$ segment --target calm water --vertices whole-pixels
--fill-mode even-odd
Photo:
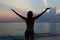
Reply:
[[[24,33],[26,28],[26,24],[22,22],[20,23],[0,23],[0,35],[12,35],[16,36],[17,35],[24,36]],[[34,27],[35,33],[47,33],[60,34],[60,23],[35,23]],[[35,40],[59,40],[60,38],[60,36],[55,36],[53,37],[48,37],[38,38],[36,39],[35,37]]]

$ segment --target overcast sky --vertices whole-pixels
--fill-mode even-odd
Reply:
[[[15,17],[14,14],[7,14],[10,13],[14,13],[12,11],[10,12],[9,8],[14,8],[12,7],[19,9],[28,10],[32,10],[33,12],[37,12],[35,11],[39,12],[43,9],[45,9],[46,8],[44,2],[44,0],[0,0],[0,18],[7,18]],[[55,7],[59,10],[56,12],[60,12],[60,11],[59,8],[60,10],[60,6],[59,3],[60,5],[60,0],[46,0],[48,8],[49,7]],[[8,16],[9,16],[10,17],[8,17]]]

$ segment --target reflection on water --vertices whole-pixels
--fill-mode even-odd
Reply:
[[[22,22],[23,23],[0,23],[0,34],[5,34],[3,33],[8,34],[10,33],[13,34],[15,33],[16,34],[20,34],[24,33],[24,32],[26,28],[26,24]],[[38,33],[59,33],[60,31],[60,23],[35,23],[34,28],[35,32]]]
[[[56,33],[57,32],[57,28],[56,23],[50,23],[50,33]]]
[[[35,26],[35,32],[44,33],[60,33],[60,23],[36,23]]]
[[[26,24],[22,22],[23,23],[0,23],[0,35],[18,35],[22,36],[23,35],[26,28]],[[60,23],[35,23],[35,25],[34,26],[36,27],[34,27],[35,33],[55,33],[60,34]],[[34,40],[59,40],[60,38],[60,36],[48,37],[41,38],[38,36],[40,38]],[[40,34],[38,34],[38,35],[39,35]]]

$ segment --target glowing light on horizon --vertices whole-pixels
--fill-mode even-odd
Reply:
[[[47,0],[44,0],[44,4],[47,9],[48,5]],[[49,12],[49,10],[46,11]],[[45,9],[44,8],[44,10],[45,10]]]
[[[48,0],[44,0],[44,4],[46,8],[48,6],[47,1]]]

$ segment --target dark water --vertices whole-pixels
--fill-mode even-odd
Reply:
[[[35,40],[59,40],[60,38],[60,23],[35,23],[34,27],[35,26],[34,28],[35,32]],[[26,24],[24,23],[0,23],[0,40],[24,40],[24,33],[26,28]]]
[[[35,40],[59,40],[60,38],[60,34],[56,34],[46,33],[35,33]],[[17,36],[11,35],[0,35],[0,40],[24,40],[24,36],[20,36],[19,34],[19,36],[15,35]]]

